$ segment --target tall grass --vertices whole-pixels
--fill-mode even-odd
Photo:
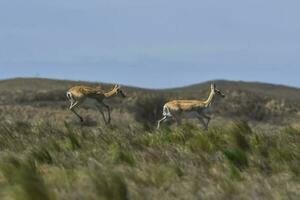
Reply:
[[[55,199],[55,196],[51,193],[49,189],[45,184],[44,180],[35,163],[34,160],[28,159],[24,161],[19,158],[12,156],[7,156],[2,162],[0,166],[1,170],[9,185],[13,188],[12,196],[16,199],[38,200],[43,199],[48,200]]]
[[[160,130],[145,129],[140,126],[114,125],[110,127],[98,127],[82,126],[70,123],[57,123],[46,121],[12,121],[10,122],[0,122],[0,198],[31,199],[177,199],[257,199],[279,197],[289,197],[294,200],[300,197],[299,189],[300,183],[300,130],[292,127],[283,128],[274,133],[268,130],[264,131],[255,129],[246,122],[239,122],[231,123],[226,126],[217,125],[205,131],[190,123],[185,123],[179,126],[167,127]]]

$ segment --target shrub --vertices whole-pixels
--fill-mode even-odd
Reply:
[[[33,92],[25,91],[18,95],[15,99],[16,102],[19,103],[24,103],[41,102],[50,102],[65,101],[67,100],[66,95],[66,91],[64,90],[52,90],[46,91],[35,91]]]
[[[139,122],[143,124],[145,128],[150,129],[153,125],[157,123],[157,122],[162,116],[163,106],[166,102],[165,98],[161,96],[155,95],[153,96],[149,95],[144,97],[139,97],[136,101],[134,106],[135,107],[130,110],[133,110],[135,119]]]
[[[270,100],[266,98],[253,93],[247,93],[243,91],[236,91],[236,92],[235,96],[229,96],[228,99],[229,97],[231,103],[225,107],[225,105],[220,105],[219,108],[223,113],[225,116],[229,116],[241,119],[249,120],[262,121],[272,120],[272,119],[275,115],[276,114],[266,107],[266,103]]]

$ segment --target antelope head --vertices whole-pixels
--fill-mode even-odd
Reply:
[[[217,88],[215,84],[211,84],[211,91],[215,94],[222,97],[223,98],[226,96],[219,90]]]
[[[116,95],[121,96],[123,98],[127,97],[126,96],[124,92],[122,90],[120,85],[115,85],[114,88],[115,92],[116,90]]]

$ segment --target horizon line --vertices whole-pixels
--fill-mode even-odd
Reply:
[[[271,85],[275,86],[292,88],[296,89],[300,89],[300,87],[295,86],[281,83],[264,82],[260,81],[251,81],[243,80],[223,79],[216,79],[206,80],[189,84],[180,86],[172,87],[163,87],[157,88],[145,87],[134,85],[126,84],[115,82],[104,82],[92,80],[85,80],[77,79],[79,80],[71,79],[66,79],[49,77],[45,77],[27,76],[15,76],[17,77],[0,78],[0,81],[7,81],[17,79],[40,79],[56,81],[63,81],[76,82],[97,83],[111,85],[115,84],[119,84],[123,86],[128,87],[140,89],[153,90],[165,90],[178,89],[182,88],[195,86],[201,84],[205,84],[224,81],[225,82],[236,82],[252,84],[260,84]]]

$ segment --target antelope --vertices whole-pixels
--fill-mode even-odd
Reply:
[[[69,100],[71,104],[69,108],[80,120],[82,122],[84,121],[82,117],[74,110],[82,105],[86,105],[90,107],[93,106],[97,108],[100,112],[102,116],[105,123],[106,124],[110,124],[111,120],[111,111],[110,107],[106,104],[104,102],[105,99],[109,99],[118,96],[125,98],[126,96],[121,89],[120,85],[115,85],[113,89],[111,91],[107,92],[102,91],[99,87],[79,86],[75,86],[69,89],[66,94],[68,99]],[[107,122],[103,111],[103,107],[107,109],[108,115],[108,119]]]
[[[193,118],[197,118],[203,125],[206,131],[208,127],[211,117],[207,116],[205,113],[211,106],[216,96],[218,96],[225,97],[225,96],[221,91],[217,89],[215,84],[211,84],[211,90],[207,100],[203,101],[204,100],[176,100],[170,101],[165,104],[163,108],[163,118],[158,121],[157,129],[161,128],[160,127],[160,123],[168,121],[171,119],[175,120],[178,124],[180,122],[180,118],[184,116],[187,117]],[[208,120],[206,121],[206,123],[204,119]]]

